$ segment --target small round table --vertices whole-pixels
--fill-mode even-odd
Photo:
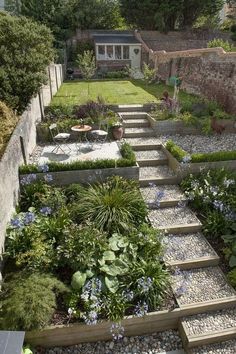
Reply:
[[[88,142],[86,134],[88,134],[86,133],[92,130],[92,127],[88,125],[76,125],[71,128],[71,130],[78,133],[78,139],[77,146],[77,150],[79,150],[79,145],[82,141],[82,137],[84,136],[85,140]]]

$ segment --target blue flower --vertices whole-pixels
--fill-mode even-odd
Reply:
[[[112,323],[111,328],[110,326],[110,331],[114,340],[119,340],[123,338],[124,334],[124,327],[121,326],[121,323]]]
[[[45,182],[49,183],[49,181],[50,183],[53,179],[52,175],[48,174],[47,173],[44,177]]]
[[[151,182],[149,182],[149,186],[152,188],[155,188],[156,187],[155,183]]]
[[[138,279],[137,284],[138,282],[138,289],[145,293],[146,292],[148,292],[152,286],[152,282],[153,282],[151,278],[149,277],[145,278],[147,277],[140,277],[142,278]]]
[[[19,229],[23,227],[23,224],[21,220],[17,217],[15,219],[11,219],[10,223],[12,227],[13,226],[15,229]]]
[[[41,172],[45,173],[49,171],[49,166],[46,164],[38,166],[38,170]]]
[[[148,306],[146,302],[140,303],[142,302],[137,302],[139,303],[135,306],[134,313],[137,317],[142,317],[146,315],[148,311]]]
[[[180,200],[177,205],[178,205],[179,208],[185,208],[187,204],[187,201],[185,200]]]
[[[40,213],[42,213],[42,214],[47,216],[51,214],[52,212],[52,211],[51,207],[43,207],[40,209]]]
[[[35,181],[37,179],[37,175],[35,174],[30,174],[22,178],[20,183],[22,184],[20,185],[28,185]]]
[[[31,212],[26,212],[25,215],[24,219],[24,223],[25,225],[29,225],[30,223],[34,222],[35,218],[35,214]]]
[[[129,291],[127,290],[122,292],[122,297],[123,297],[125,301],[132,301],[134,298],[134,293],[133,291]]]
[[[191,162],[191,156],[189,155],[185,155],[182,160],[182,162],[183,164]]]
[[[84,320],[87,325],[93,325],[97,324],[98,316],[97,312],[93,310],[91,311],[86,314],[85,314],[82,316]]]
[[[175,291],[175,295],[178,297],[182,296],[187,290],[187,287],[184,283],[180,285]]]
[[[214,205],[215,209],[217,209],[222,212],[224,211],[224,204],[220,201],[216,200],[213,202],[213,207]]]

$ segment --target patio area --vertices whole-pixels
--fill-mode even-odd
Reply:
[[[97,143],[85,143],[74,143],[62,145],[64,152],[59,149],[57,153],[53,152],[55,145],[44,145],[46,146],[39,145],[36,147],[30,159],[30,163],[41,165],[46,164],[50,162],[57,162],[70,163],[76,161],[80,161],[108,159],[118,159],[122,157],[119,148],[118,144],[115,142],[109,142],[101,144]]]

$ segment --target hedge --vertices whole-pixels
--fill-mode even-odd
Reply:
[[[184,157],[188,155],[190,156],[191,156],[191,163],[209,162],[226,161],[232,160],[236,160],[236,151],[221,151],[209,153],[195,153],[191,155],[188,154],[187,152],[177,145],[171,140],[169,140],[166,144],[166,149],[180,162],[182,162]]]
[[[100,169],[120,167],[128,167],[135,166],[136,162],[135,155],[131,147],[128,143],[124,143],[121,147],[120,152],[121,152],[122,158],[116,160],[112,159],[106,159],[90,161],[76,161],[69,163],[51,162],[47,164],[49,168],[49,172],[68,171],[77,170]],[[20,174],[39,173],[38,165],[33,164],[26,165],[20,166],[19,171]]]

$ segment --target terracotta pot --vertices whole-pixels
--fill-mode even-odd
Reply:
[[[113,136],[115,140],[121,140],[122,136],[123,138],[123,134],[124,132],[123,127],[113,127],[112,132]]]

